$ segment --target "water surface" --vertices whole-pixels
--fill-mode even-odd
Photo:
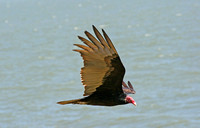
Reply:
[[[0,3],[0,108],[0,127],[5,128],[17,128],[55,127],[60,128],[69,127],[96,128],[109,127],[114,128],[123,127],[184,128],[198,128],[200,124],[200,62],[200,2],[196,0],[190,1],[181,1],[177,0],[169,1],[159,1],[153,0],[116,2],[108,1],[93,1],[89,0],[83,1],[79,0],[75,1],[57,1],[49,0],[45,1],[23,0],[1,0]],[[92,31],[91,25],[95,24],[97,28],[104,28],[114,43],[126,68],[125,82],[129,80],[135,85],[136,94],[132,95],[139,106],[127,105],[112,107],[105,107],[73,105],[60,106],[56,104],[57,101],[77,98],[82,97],[83,91],[83,87],[80,81],[80,69],[83,64],[79,54],[72,51],[74,47],[72,43],[81,43],[76,36],[79,35],[84,36],[84,30]]]

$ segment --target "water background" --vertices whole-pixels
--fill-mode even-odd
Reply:
[[[196,0],[185,1],[177,0],[164,1],[150,0],[133,1],[131,0],[123,1],[71,0],[61,0],[57,1],[53,0],[40,1],[32,0],[0,0],[0,128],[75,128],[79,127],[84,128],[100,128],[104,127],[117,128],[129,127],[144,128],[196,128],[200,126],[200,1]],[[55,104],[57,101],[78,98],[82,97],[83,91],[83,87],[80,80],[80,69],[83,65],[80,55],[72,51],[74,43],[82,43],[77,39],[77,35],[84,36],[84,30],[92,31],[91,25],[95,25],[99,29],[103,27],[112,40],[126,68],[125,82],[129,80],[133,83],[137,93],[133,96],[139,106],[136,107],[130,104],[121,106],[109,107],[103,107],[80,105],[69,105],[63,106]]]

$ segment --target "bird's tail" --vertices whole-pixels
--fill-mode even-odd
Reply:
[[[83,104],[83,102],[81,102],[81,99],[75,99],[75,100],[61,101],[56,103],[59,104],[63,105],[68,104]]]

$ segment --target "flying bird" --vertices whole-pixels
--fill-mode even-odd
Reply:
[[[80,53],[84,63],[84,67],[81,68],[81,80],[85,90],[84,91],[83,98],[73,100],[63,101],[57,102],[57,103],[62,105],[67,104],[82,104],[91,105],[110,106],[121,105],[131,103],[136,106],[135,100],[130,96],[126,94],[134,94],[136,93],[131,83],[128,80],[128,86],[123,80],[125,72],[125,69],[115,48],[113,44],[108,36],[104,30],[102,28],[103,36],[99,32],[94,25],[92,27],[97,38],[96,38],[91,34],[89,32],[85,31],[85,33],[88,38],[88,39],[78,36],[78,38],[86,45],[78,44],[73,44],[76,46],[82,49],[74,49],[73,51],[79,52]]]

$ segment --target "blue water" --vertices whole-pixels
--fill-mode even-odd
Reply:
[[[188,1],[181,1],[177,0],[169,1],[158,1],[154,0],[148,1],[98,1],[86,0],[68,1],[62,0],[58,1],[48,0],[44,1],[24,0],[1,0],[0,3],[0,127],[5,128],[35,128],[50,127],[62,128],[69,127],[96,128],[109,127],[113,128],[124,127],[138,127],[145,128],[149,127],[158,128],[198,128],[200,124],[200,62],[200,3],[198,0]],[[83,87],[80,80],[80,69],[83,65],[80,55],[72,51],[74,43],[82,43],[77,39],[77,35],[84,36],[85,29],[91,32],[93,23],[98,28],[104,28],[112,40],[126,68],[125,82],[130,80],[133,84],[137,93],[131,96],[136,100],[138,107],[131,105],[132,104],[113,107],[103,107],[80,105],[69,105],[63,106],[55,104],[57,101],[77,98],[81,98],[83,93]]]

